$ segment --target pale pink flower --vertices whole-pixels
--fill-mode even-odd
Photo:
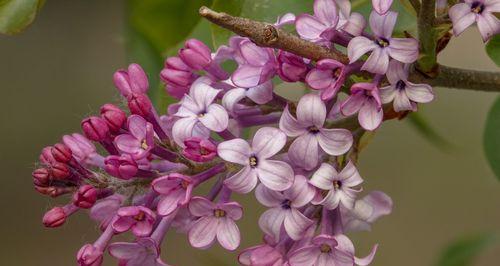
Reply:
[[[389,196],[384,193],[380,191],[373,191],[361,199],[357,200],[354,204],[354,208],[350,210],[341,207],[342,217],[342,222],[344,230],[349,231],[369,231],[371,228],[371,224],[375,222],[379,217],[387,215],[391,213],[393,204],[392,200]]]
[[[453,31],[455,35],[459,35],[467,28],[476,22],[484,42],[488,41],[493,36],[500,33],[500,20],[495,15],[495,13],[500,12],[500,0],[464,0],[464,2],[456,4],[449,9],[449,16],[453,24]]]
[[[238,87],[247,88],[255,87],[271,79],[275,75],[277,68],[277,61],[273,49],[260,47],[248,39],[244,39],[239,41],[237,46],[238,48],[237,56],[239,57],[239,66],[234,72],[231,77],[232,82]]]
[[[138,115],[131,115],[127,120],[127,128],[129,132],[128,134],[122,134],[117,136],[114,141],[117,147],[121,152],[129,154],[135,159],[141,159],[147,157],[154,146],[154,134],[153,125],[145,120],[144,118]]]
[[[380,125],[383,119],[383,110],[378,87],[372,83],[357,83],[351,86],[351,94],[341,105],[341,111],[344,116],[351,116],[358,112],[358,121],[363,128],[370,131],[377,129]]]
[[[191,177],[176,173],[173,173],[166,176],[161,177],[157,178],[152,182],[151,186],[156,192],[160,194],[160,199],[158,203],[157,210],[158,214],[162,216],[168,215],[175,211],[179,206],[182,206],[188,203],[191,197],[192,191],[194,188],[194,181]]]
[[[156,217],[155,213],[148,208],[143,206],[129,206],[120,208],[117,212],[117,217],[112,224],[114,231],[120,233],[131,230],[134,235],[139,237],[142,236],[147,236],[151,233]]]
[[[119,260],[119,266],[167,266],[167,264],[161,261],[160,254],[160,248],[155,240],[152,238],[146,237],[148,238],[139,238],[133,243],[123,242],[119,242],[111,244],[108,248],[110,255],[114,257]]]

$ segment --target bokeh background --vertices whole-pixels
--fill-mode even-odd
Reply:
[[[102,103],[119,100],[112,84],[112,75],[115,70],[126,66],[123,32],[124,24],[124,7],[122,1],[77,0],[69,1],[54,1],[48,1],[32,26],[22,34],[12,37],[0,36],[0,227],[0,265],[73,265],[77,251],[84,243],[93,242],[98,234],[96,227],[84,214],[75,214],[63,228],[45,229],[41,223],[41,218],[45,210],[65,199],[52,200],[38,194],[33,190],[31,172],[42,148],[58,141],[61,135],[79,130],[79,122],[83,117],[97,112]],[[394,213],[375,224],[373,232],[352,235],[359,255],[367,254],[373,243],[381,243],[374,266],[400,265],[411,266],[433,265],[441,251],[447,244],[458,238],[479,233],[500,234],[500,184],[486,163],[482,148],[482,134],[486,115],[497,94],[436,88],[436,100],[420,109],[428,121],[453,147],[446,150],[440,149],[425,139],[407,122],[389,122],[383,126],[361,156],[359,167],[365,182],[365,190],[382,189],[394,199]],[[226,252],[216,245],[210,250],[202,251],[189,248],[186,235],[169,234],[163,248],[163,259],[174,265],[235,265],[235,253]],[[474,27],[453,40],[439,59],[444,64],[482,70],[500,70],[486,57],[478,31]],[[250,195],[238,197],[247,208],[240,225],[243,247],[258,244],[261,235],[256,222],[262,210]],[[498,245],[483,252],[474,265],[481,266],[499,265],[500,249]],[[108,258],[104,265],[115,265],[115,261]]]

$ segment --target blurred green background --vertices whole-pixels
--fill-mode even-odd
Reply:
[[[0,36],[0,116],[1,220],[0,265],[74,265],[76,251],[85,243],[94,241],[98,234],[97,228],[83,212],[72,217],[66,225],[57,229],[45,229],[41,223],[43,212],[57,203],[64,203],[67,199],[52,200],[36,193],[32,186],[31,172],[42,148],[58,141],[63,134],[79,131],[79,123],[83,117],[97,112],[102,103],[120,100],[112,85],[112,75],[115,70],[126,66],[127,59],[124,42],[125,7],[122,1],[75,0],[71,1],[51,0],[46,3],[33,25],[18,36]],[[500,234],[500,184],[486,163],[482,148],[482,136],[486,114],[497,95],[493,93],[473,92],[435,87],[437,98],[433,103],[423,106],[421,112],[432,126],[453,146],[445,152],[422,137],[407,121],[386,123],[376,134],[373,140],[361,156],[359,167],[365,180],[364,191],[383,190],[393,198],[395,204],[393,214],[382,219],[374,226],[372,231],[352,235],[359,256],[366,254],[374,243],[379,243],[380,247],[373,266],[400,265],[411,266],[434,265],[443,248],[458,238],[481,233]],[[170,233],[163,247],[162,257],[172,265],[235,265],[236,252],[227,252],[216,245],[211,249],[204,251],[189,248],[185,235]],[[486,56],[479,34],[474,27],[452,41],[440,58],[440,63],[480,70],[499,70]],[[239,222],[243,248],[259,243],[261,234],[255,221],[263,210],[250,195],[236,197],[246,206],[244,218]],[[500,248],[497,244],[481,253],[473,265],[482,266],[498,265]],[[104,265],[115,265],[115,261],[108,258]],[[155,78],[158,73],[148,73]]]

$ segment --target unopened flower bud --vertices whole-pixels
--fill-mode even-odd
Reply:
[[[186,42],[184,48],[179,51],[179,56],[183,61],[187,65],[192,68],[196,70],[201,70],[207,66],[211,63],[211,52],[209,47],[202,42],[196,39],[191,39]]]
[[[48,186],[50,181],[50,173],[48,169],[46,168],[38,168],[32,172],[33,180],[34,184],[37,186]]]
[[[51,153],[54,159],[59,162],[64,163],[68,163],[72,158],[72,153],[70,149],[64,144],[60,143],[56,143],[51,149]]]
[[[52,146],[48,146],[44,148],[43,148],[41,153],[39,157],[39,160],[43,163],[48,165],[56,161],[51,152]]]
[[[127,180],[135,176],[138,170],[138,166],[135,160],[128,154],[122,154],[121,156],[111,155],[105,158],[105,168],[106,172],[113,176],[123,179]]]
[[[288,82],[295,82],[299,81],[304,80],[306,75],[308,71],[308,68],[303,58],[294,54],[284,51],[280,50],[277,57],[279,65],[278,72],[279,76],[284,80]]]
[[[91,140],[96,141],[101,141],[105,139],[109,134],[109,128],[105,120],[101,118],[97,117],[90,117],[85,119],[81,122],[81,126],[85,136]]]
[[[142,69],[140,65],[136,64],[130,64],[127,70],[119,70],[114,74],[113,79],[115,85],[123,96],[126,97],[133,93],[146,93],[148,89],[149,85],[147,76],[143,69]]]
[[[65,223],[67,216],[67,215],[62,207],[55,207],[53,208],[47,212],[45,214],[42,221],[45,226],[51,228],[58,227]]]
[[[216,156],[217,152],[217,148],[215,144],[209,140],[196,137],[191,137],[184,140],[185,149],[181,152],[185,157],[193,161],[198,162],[206,162],[212,160]]]
[[[98,192],[93,186],[89,185],[84,185],[79,188],[77,192],[74,193],[73,198],[73,204],[81,208],[87,209],[93,206],[97,200],[97,196]]]
[[[79,266],[98,266],[102,265],[103,258],[103,254],[102,250],[98,249],[94,245],[90,244],[86,244],[78,251],[77,256],[77,262]]]
[[[69,168],[68,165],[60,162],[56,162],[51,165],[51,175],[54,179],[61,180],[65,179],[69,177],[71,173]]]
[[[116,106],[108,103],[108,104],[103,105],[100,110],[101,117],[104,119],[108,126],[110,130],[110,131],[115,133],[119,131],[126,120],[126,116],[125,112]]]
[[[150,100],[147,95],[143,94],[138,94],[134,93],[128,96],[128,106],[132,114],[136,114],[145,117],[149,116],[151,112],[152,104]]]

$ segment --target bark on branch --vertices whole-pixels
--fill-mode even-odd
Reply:
[[[259,46],[281,49],[315,61],[322,59],[333,59],[346,64],[349,62],[348,58],[339,51],[329,49],[312,42],[302,39],[295,35],[286,32],[267,23],[251,20],[246,18],[236,17],[223,13],[216,12],[206,7],[201,7],[199,13],[208,20],[239,35],[250,39]],[[430,77],[415,70],[410,74],[410,80],[419,83],[426,83],[433,86],[472,90],[500,92],[500,73],[469,70],[437,65],[437,75],[434,77]]]

